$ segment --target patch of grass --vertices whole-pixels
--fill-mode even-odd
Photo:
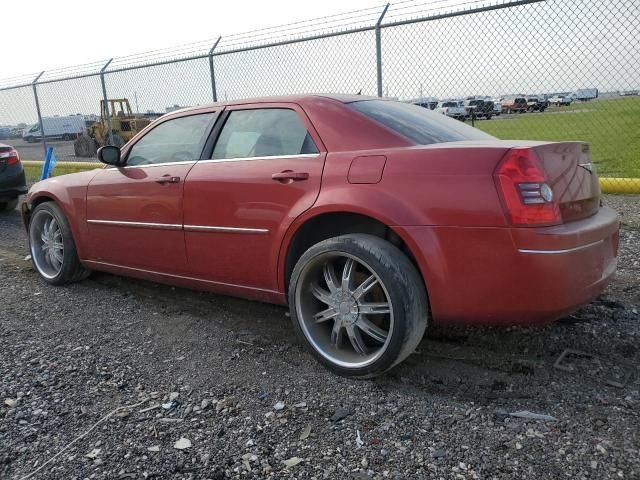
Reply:
[[[584,141],[590,144],[592,158],[598,167],[598,173],[602,176],[640,178],[640,97],[617,97],[619,98],[601,99],[588,102],[575,102],[571,106],[561,107],[551,107],[543,113],[532,113],[504,115],[488,121],[477,121],[476,127],[501,139],[513,139],[563,141],[573,140]]]

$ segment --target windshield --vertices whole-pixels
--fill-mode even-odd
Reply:
[[[438,114],[426,109],[394,101],[376,100],[365,100],[346,104],[351,108],[416,143],[422,145],[438,143],[471,140],[486,140],[495,138],[460,121]]]

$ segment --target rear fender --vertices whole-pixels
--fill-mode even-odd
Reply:
[[[359,185],[355,189],[353,184],[323,191],[314,206],[295,219],[286,232],[281,243],[278,259],[278,289],[281,293],[286,291],[285,279],[286,275],[286,260],[288,251],[297,232],[306,222],[320,215],[331,213],[349,213],[362,215],[378,221],[393,229],[393,225],[413,225],[420,224],[420,210],[413,205],[390,195],[380,189],[375,189],[373,185]]]

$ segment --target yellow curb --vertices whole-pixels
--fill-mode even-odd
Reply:
[[[602,193],[617,193],[640,194],[640,178],[599,178]]]
[[[60,161],[55,164],[58,166],[68,168],[75,168],[84,170],[89,169],[102,168],[103,164],[99,162],[78,162],[64,161]],[[43,161],[23,160],[22,163],[24,166],[31,167],[41,167],[44,163]]]

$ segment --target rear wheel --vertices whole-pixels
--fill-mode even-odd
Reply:
[[[17,206],[18,202],[17,198],[6,201],[1,201],[0,204],[0,211],[9,211],[14,210]]]
[[[305,252],[295,266],[290,282],[289,301],[294,328],[309,351],[324,365],[340,375],[364,378],[379,375],[399,363],[414,351],[421,340],[427,325],[428,313],[426,294],[421,278],[413,264],[396,246],[376,236],[361,234],[351,234],[333,238],[320,242]]]
[[[62,210],[54,202],[45,202],[36,207],[31,217],[29,231],[29,239],[31,255],[34,266],[43,279],[52,285],[61,285],[81,280],[87,277],[90,271],[83,267],[79,260],[69,224]]]

